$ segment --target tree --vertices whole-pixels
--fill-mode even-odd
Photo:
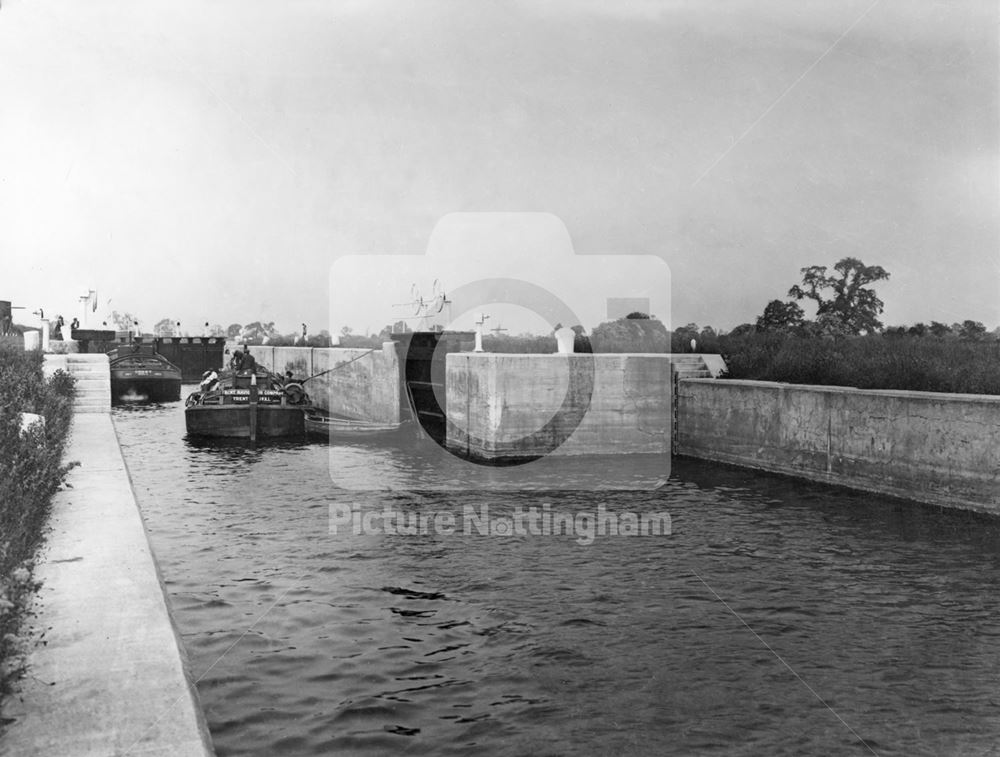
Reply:
[[[946,324],[936,321],[932,321],[929,327],[929,330],[932,335],[936,337],[944,337],[950,335],[952,331],[951,327]]]
[[[639,311],[635,311],[626,315],[625,318],[631,320],[649,320],[650,316],[649,315]]]
[[[244,326],[239,336],[240,340],[245,343],[263,344],[267,340],[280,336],[274,326],[274,322],[265,322],[256,321]]]
[[[111,320],[118,331],[132,331],[134,325],[137,320],[133,314],[128,312],[120,312],[116,310],[111,313]]]
[[[866,266],[859,258],[845,257],[835,264],[834,269],[839,275],[827,275],[827,266],[812,266],[801,269],[803,279],[802,286],[796,285],[790,288],[788,295],[799,300],[806,298],[815,300],[817,304],[817,317],[826,315],[824,328],[834,325],[830,317],[838,319],[849,334],[871,333],[880,330],[882,325],[877,316],[883,312],[884,304],[868,285],[881,280],[888,280],[890,275],[880,266]]]
[[[613,321],[605,322],[592,329],[590,340],[594,352],[627,352],[664,353],[670,351],[670,335],[663,323],[654,318],[635,319],[627,316]],[[577,327],[572,327],[576,335],[575,343],[583,350],[582,328],[578,333]]]
[[[840,313],[826,312],[818,315],[815,320],[804,324],[804,328],[808,334],[827,339],[839,339],[856,334],[844,320]]]
[[[697,343],[701,333],[701,328],[695,323],[689,323],[684,326],[679,327],[672,332],[671,337],[671,351],[676,352],[687,352],[691,350],[690,343],[692,339]]]
[[[158,321],[154,327],[154,335],[158,337],[169,337],[174,336],[175,328],[173,319],[168,318],[164,318]]]
[[[326,330],[322,330],[317,334],[309,335],[306,339],[304,346],[315,347],[331,347],[331,334]]]
[[[295,346],[298,342],[298,335],[294,333],[289,333],[291,334],[278,335],[269,339],[267,343],[272,346]]]
[[[804,312],[798,302],[785,302],[776,299],[769,302],[765,308],[763,314],[757,318],[756,328],[765,331],[779,331],[792,329],[801,326],[804,321]]]
[[[698,351],[704,353],[714,353],[719,351],[719,335],[712,326],[707,325],[701,329],[697,342]]]
[[[970,320],[964,320],[957,330],[960,338],[964,340],[977,341],[984,339],[986,334],[986,328],[983,323]]]
[[[241,333],[243,328],[241,324],[237,323],[234,323],[229,325],[225,332],[225,337],[232,339],[238,338]]]
[[[735,338],[742,337],[755,333],[756,329],[754,325],[747,323],[736,325],[726,336]]]

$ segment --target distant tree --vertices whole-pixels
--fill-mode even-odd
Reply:
[[[928,331],[928,326],[921,322],[919,322],[908,328],[907,331],[908,335],[919,337],[923,337]]]
[[[590,338],[586,334],[583,325],[575,325],[570,328],[574,333],[574,353],[591,353],[593,350]]]
[[[226,330],[219,324],[212,324],[209,329],[210,336],[217,338],[226,336]]]
[[[647,320],[651,318],[648,314],[639,311],[635,311],[626,315],[625,318],[631,320]]]
[[[756,320],[756,329],[764,331],[783,331],[800,327],[804,321],[804,311],[797,302],[786,302],[775,299],[768,303],[763,312]]]
[[[959,338],[970,341],[980,341],[984,339],[986,335],[986,328],[983,323],[970,320],[965,320],[959,326],[957,330]]]
[[[281,334],[271,337],[267,340],[267,344],[274,346],[292,346],[297,345],[298,335],[294,333],[288,334]]]
[[[838,275],[827,275],[827,266],[813,266],[801,269],[803,280],[802,286],[794,285],[787,294],[799,300],[806,298],[814,300],[817,304],[817,320],[823,315],[835,317],[849,334],[869,333],[878,331],[883,327],[877,316],[883,312],[884,304],[868,285],[881,280],[889,280],[889,273],[880,266],[867,266],[859,259],[847,256],[836,263],[834,269]],[[834,326],[834,321],[827,317],[822,328],[826,330]]]
[[[308,335],[303,346],[314,347],[331,347],[331,337],[328,331],[323,330],[318,334]]]
[[[640,319],[627,317],[603,323],[593,329],[589,340],[594,352],[631,352],[664,353],[670,351],[670,334],[663,323],[654,318],[644,318]],[[573,327],[578,341],[583,331],[577,332],[577,327]]]
[[[941,338],[952,334],[952,330],[949,325],[936,321],[932,321],[929,327],[929,331],[933,336]]]
[[[500,353],[529,354],[550,354],[556,352],[557,346],[554,335],[541,336],[525,333],[515,336],[500,334],[487,333],[483,338],[484,349],[488,352]]]
[[[175,335],[175,330],[174,321],[169,318],[163,318],[154,325],[154,335],[158,337],[170,337]]]
[[[706,353],[714,353],[719,351],[719,336],[715,329],[709,325],[705,325],[701,330],[697,339],[698,348],[699,352]]]
[[[234,339],[238,337],[242,332],[243,328],[241,324],[235,323],[231,323],[225,331],[225,335],[227,338]]]
[[[672,332],[671,337],[671,352],[689,352],[691,348],[690,343],[693,338],[697,343],[700,337],[701,330],[697,323],[689,323],[684,326],[679,327]]]
[[[756,327],[752,324],[746,323],[737,325],[725,336],[737,338],[752,334],[756,331]]]
[[[839,313],[827,312],[818,315],[814,321],[805,321],[799,331],[801,335],[828,339],[839,339],[856,334],[844,321]]]
[[[380,340],[366,336],[351,333],[340,337],[339,346],[347,348],[376,348],[381,346]]]
[[[118,331],[132,331],[135,321],[137,320],[133,314],[129,312],[120,312],[116,310],[111,313],[111,320]]]
[[[256,321],[244,326],[239,335],[239,341],[251,344],[263,344],[280,335],[274,327],[274,322],[264,322]]]

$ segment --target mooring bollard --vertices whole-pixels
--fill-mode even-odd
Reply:
[[[560,354],[574,354],[574,349],[575,333],[571,328],[563,327],[555,331],[555,335],[557,342],[557,352]]]
[[[41,348],[40,333],[39,331],[31,330],[27,330],[23,333],[24,345],[25,351],[36,351]]]

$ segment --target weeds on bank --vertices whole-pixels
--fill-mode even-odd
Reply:
[[[832,339],[799,336],[777,332],[758,332],[749,334],[720,336],[717,344],[728,366],[728,378],[774,381],[791,383],[855,387],[865,389],[886,389],[1000,395],[1000,342],[994,340],[970,341],[948,338],[920,337],[895,337],[880,334]]]
[[[62,459],[71,420],[75,379],[61,370],[47,380],[43,377],[41,352],[28,352],[6,345],[0,345],[0,699],[11,691],[13,684],[23,676],[28,649],[22,626],[38,584],[32,577],[35,555],[41,542],[54,494],[72,466],[63,464]],[[21,412],[35,413],[44,417],[44,424],[38,423],[21,430]]]

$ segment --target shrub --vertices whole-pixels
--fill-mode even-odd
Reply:
[[[8,693],[13,682],[23,674],[25,646],[18,632],[37,585],[30,575],[50,509],[52,497],[71,466],[61,462],[72,416],[73,378],[60,370],[47,381],[42,374],[42,354],[3,346],[0,350],[0,697]],[[21,412],[35,412],[45,417],[44,426],[38,423],[22,433],[20,421]]]

